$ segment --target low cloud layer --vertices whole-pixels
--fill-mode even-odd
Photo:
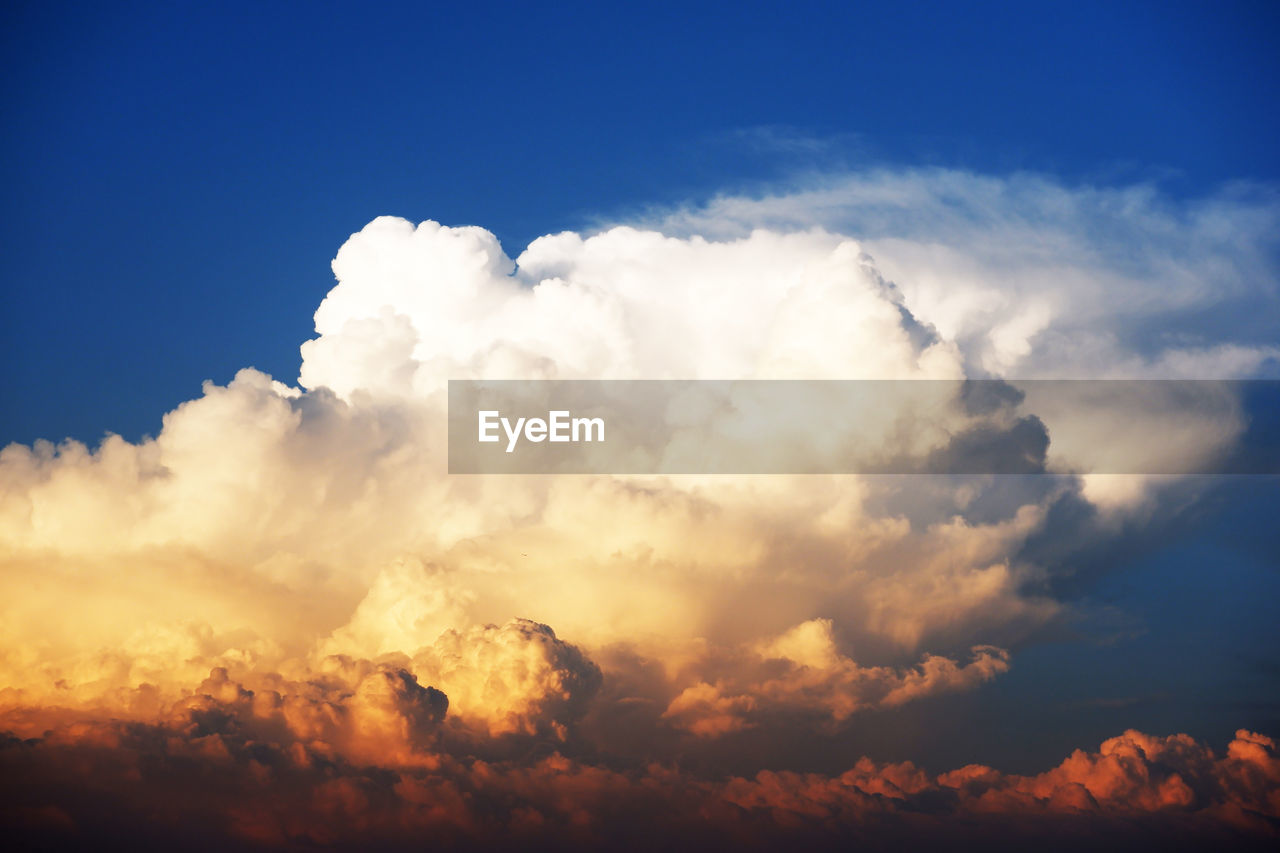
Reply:
[[[908,762],[883,764],[864,759],[840,775],[763,771],[751,777],[703,778],[662,763],[615,769],[553,751],[535,757],[484,760],[466,755],[441,723],[441,694],[417,684],[404,670],[375,668],[348,681],[338,675],[304,685],[277,683],[278,690],[250,691],[216,670],[194,694],[168,710],[163,720],[146,724],[102,720],[67,720],[32,738],[9,738],[0,743],[4,801],[1,817],[17,839],[66,844],[117,836],[212,849],[243,846],[409,849],[430,838],[435,844],[646,848],[659,844],[684,850],[716,838],[755,850],[792,842],[832,849],[856,842],[977,844],[1010,850],[1033,839],[1053,850],[1094,841],[1119,848],[1155,839],[1174,846],[1222,844],[1262,848],[1280,818],[1280,759],[1272,739],[1241,729],[1222,755],[1186,736],[1155,737],[1132,730],[1103,742],[1096,751],[1078,750],[1051,770],[1023,777],[975,764],[934,775]]]

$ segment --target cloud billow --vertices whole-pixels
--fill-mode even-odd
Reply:
[[[1062,537],[1099,539],[1162,510],[1163,481],[1060,476],[1019,491],[985,477],[450,476],[447,472],[446,384],[449,379],[926,379],[1082,377],[1227,378],[1257,375],[1276,347],[1213,329],[1153,342],[1141,329],[1174,311],[1182,321],[1219,299],[1273,314],[1276,277],[1266,243],[1273,202],[1226,195],[1179,210],[1143,191],[1072,190],[1039,179],[887,172],[830,182],[831,188],[664,213],[660,229],[635,224],[538,238],[513,261],[488,231],[380,217],[345,242],[294,387],[249,368],[169,412],[156,438],[6,447],[0,454],[0,724],[5,777],[34,780],[5,805],[5,823],[54,837],[139,832],[150,803],[170,804],[173,819],[145,830],[168,839],[187,821],[238,843],[357,845],[418,839],[596,843],[656,821],[660,832],[777,838],[939,837],[942,817],[962,815],[979,837],[1015,814],[1031,829],[1169,821],[1212,836],[1273,834],[1280,807],[1274,743],[1242,731],[1221,758],[1192,738],[1127,733],[1038,776],[1014,777],[983,765],[934,776],[908,764],[859,763],[845,774],[704,772],[720,744],[751,736],[788,744],[797,731],[834,739],[860,718],[982,687],[1019,664],[1017,650],[1069,616],[1072,604],[1051,594],[1055,567],[1025,557]],[[1106,452],[1177,456],[1230,449],[1239,424],[1158,428],[1161,399],[1132,401],[1131,432],[1115,435]],[[956,417],[993,419],[1043,459],[1086,459],[1097,443],[1055,447],[1055,424],[1075,416],[1029,394],[1023,399],[969,400]],[[944,419],[924,438],[887,419],[866,424],[879,449],[914,459],[983,452],[982,437]],[[1062,503],[1091,509],[1065,533],[1053,526]],[[209,797],[188,799],[177,765],[193,769]],[[1101,209],[1117,229],[1088,226]]]

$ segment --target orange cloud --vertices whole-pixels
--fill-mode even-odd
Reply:
[[[1280,812],[1280,756],[1272,739],[1241,730],[1222,756],[1184,734],[1160,738],[1133,731],[1105,741],[1096,752],[1077,751],[1056,767],[1035,776],[1018,776],[975,764],[935,776],[908,762],[881,764],[864,758],[839,776],[775,771],[722,779],[663,763],[623,767],[555,752],[492,760],[472,756],[475,741],[454,738],[444,723],[444,699],[400,670],[357,666],[307,685],[278,683],[285,691],[247,690],[219,670],[160,720],[141,724],[107,719],[53,722],[39,735],[0,741],[4,823],[21,837],[55,843],[176,841],[197,830],[215,847],[253,842],[277,849],[317,844],[336,847],[406,849],[429,837],[441,843],[586,846],[632,844],[638,838],[681,848],[702,843],[733,843],[764,850],[785,840],[824,847],[852,843],[982,843],[996,839],[1059,839],[1066,847],[1093,839],[1135,843],[1181,836],[1183,842],[1275,843]]]

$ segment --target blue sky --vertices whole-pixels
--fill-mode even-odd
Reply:
[[[363,9],[337,4],[9,4],[3,27],[3,294],[4,385],[0,386],[0,441],[71,437],[93,442],[108,430],[133,438],[159,430],[159,414],[248,363],[292,382],[314,307],[333,282],[327,263],[346,236],[380,213],[487,227],[513,256],[532,238],[645,207],[753,187],[813,168],[942,165],[996,175],[1032,169],[1071,184],[1154,181],[1173,198],[1197,197],[1231,181],[1274,182],[1278,177],[1276,36],[1280,10],[1268,3],[1075,3],[943,4],[405,4]]]

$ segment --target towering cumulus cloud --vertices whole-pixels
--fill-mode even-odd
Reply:
[[[1063,553],[1161,513],[1165,495],[1196,487],[1166,478],[448,476],[444,435],[448,378],[961,378],[968,377],[1253,375],[1280,352],[1243,325],[1237,339],[1185,332],[1205,306],[1248,303],[1253,317],[1277,319],[1271,199],[1231,196],[1176,211],[1151,193],[1072,190],[1031,178],[1003,181],[953,173],[856,176],[827,182],[825,192],[723,200],[642,223],[539,237],[513,261],[489,231],[378,218],[337,253],[336,283],[315,314],[317,337],[305,343],[298,387],[243,369],[227,386],[206,383],[201,396],[172,410],[155,439],[9,446],[0,453],[0,819],[22,838],[174,844],[196,831],[211,846],[928,842],[962,833],[1015,845],[1046,836],[1081,844],[1091,832],[1114,839],[1268,841],[1280,820],[1280,760],[1270,737],[1241,729],[1223,753],[1185,736],[1129,731],[1038,775],[1012,775],[984,764],[941,772],[850,756],[844,773],[819,772],[847,732],[873,714],[925,713],[947,693],[980,690],[1018,665],[1018,652],[1072,617],[1072,603],[1054,592]],[[1133,406],[1132,433],[1115,437],[1107,452],[1190,455],[1229,448],[1241,425],[1190,425],[1180,432],[1157,432],[1152,400]],[[1053,401],[992,401],[1011,418],[1036,415],[1050,435],[1048,453],[1079,463],[1097,447],[1055,447]],[[1164,340],[1139,327],[1158,316],[1182,326]]]

